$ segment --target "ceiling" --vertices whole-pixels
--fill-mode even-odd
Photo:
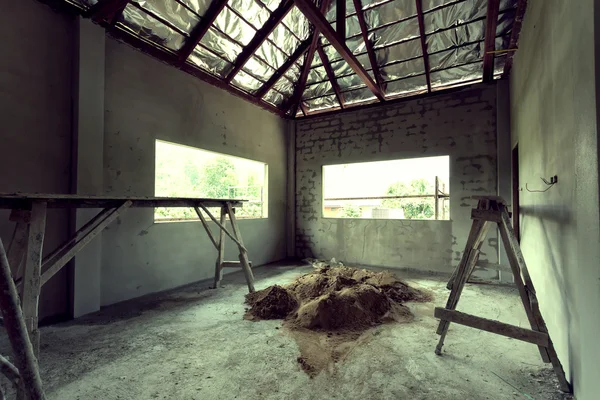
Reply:
[[[496,79],[509,72],[526,3],[522,0],[319,0],[315,3],[311,0],[61,0],[74,10],[102,25],[113,35],[178,68],[282,116],[296,118],[431,93],[457,86]]]

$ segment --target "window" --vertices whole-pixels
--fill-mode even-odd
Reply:
[[[264,163],[217,153],[157,140],[156,146],[155,195],[159,197],[186,197],[232,199],[239,199],[248,200],[243,207],[236,209],[237,218],[267,218],[267,182],[268,166]],[[155,208],[155,221],[168,221],[197,220],[198,216],[192,208]],[[219,209],[210,209],[212,214],[218,218]]]
[[[423,158],[323,166],[323,217],[328,218],[406,219],[448,220],[450,216],[449,209],[449,156]]]

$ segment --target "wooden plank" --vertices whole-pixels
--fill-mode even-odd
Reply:
[[[471,212],[471,218],[474,219],[479,219],[492,222],[500,222],[501,220],[501,214],[499,211],[491,210],[473,209]]]
[[[129,0],[100,0],[90,8],[87,13],[86,16],[90,18],[95,22],[99,22],[105,19],[112,20],[115,16],[117,14],[122,11],[129,2]]]
[[[499,12],[500,0],[488,0],[486,23],[486,28],[484,45],[483,74],[483,82],[489,82],[493,80],[494,64],[494,55],[497,25]]]
[[[340,40],[345,41],[346,39],[346,0],[336,0],[336,32]]]
[[[383,82],[373,47],[373,44],[369,38],[368,29],[362,8],[362,0],[353,0],[359,25],[361,29],[361,33],[369,59],[375,79],[377,84],[383,92]]]
[[[41,274],[42,256],[46,219],[46,202],[33,202],[31,206],[31,217],[23,277],[22,302],[22,307],[26,325],[35,355],[39,355],[38,305],[41,285]]]
[[[236,218],[234,210],[231,205],[232,204],[227,204],[227,210],[231,223],[233,232],[240,242],[238,246],[240,251],[239,255],[239,259],[246,279],[249,291],[251,293],[255,292],[254,281],[254,277],[251,269],[247,251],[244,247],[242,237],[238,227]]]
[[[434,191],[435,189],[434,206],[435,210],[434,212],[435,220],[439,220],[439,179],[437,175],[435,178],[435,186]]]
[[[426,40],[424,16],[422,5],[422,0],[415,0],[418,20],[419,26],[420,39],[423,57],[423,61],[426,80],[427,88],[429,93],[431,93],[431,88],[430,71],[428,51]]]
[[[454,271],[447,285],[448,290],[452,289],[453,284],[456,278],[458,272],[463,264],[467,262],[468,256],[467,249],[477,248],[482,243],[489,228],[487,221],[481,220],[474,220],[465,246],[465,250],[462,255],[460,263]]]
[[[488,195],[482,196],[484,195],[477,195],[475,196],[471,196],[471,199],[478,200],[491,200],[496,202],[500,204],[506,204],[506,202],[504,198],[500,196]]]
[[[238,241],[239,240],[226,229],[225,225],[216,220],[215,218],[210,212],[204,205],[200,205],[200,206],[214,223],[231,239],[239,246],[245,250],[246,250],[242,243]]]
[[[128,200],[132,202],[131,208],[177,207],[187,207],[191,208],[203,205],[207,207],[219,207],[224,205],[229,202],[236,207],[242,207],[246,200],[230,199],[195,198],[173,197],[168,198],[164,197],[124,197],[66,195],[42,194],[0,194],[0,209],[28,209],[32,201],[39,201],[46,202],[48,208],[116,208],[121,206],[123,202]]]
[[[16,386],[18,386],[20,382],[21,377],[17,367],[13,365],[10,361],[1,355],[0,356],[0,372],[7,378]]]
[[[89,243],[107,226],[116,219],[127,209],[131,207],[131,201],[125,201],[121,206],[117,208],[91,230],[81,237],[81,239],[65,249],[60,255],[58,255],[51,260],[49,260],[52,264],[49,263],[44,266],[44,270],[41,281],[43,285],[49,281],[52,277],[82,249]]]
[[[507,265],[503,265],[496,263],[492,263],[485,260],[478,260],[476,264],[476,267],[484,268],[489,269],[506,272],[512,272],[512,269]]]
[[[216,249],[218,250],[219,246],[214,237],[210,228],[207,223],[207,222],[202,213],[198,207],[193,207],[196,212],[208,236],[211,241]]]
[[[320,44],[317,44],[317,50],[322,62],[328,78],[333,88],[341,108],[344,108],[344,104],[345,102],[343,94],[342,94],[334,73],[333,71],[326,53],[325,53]]]
[[[215,0],[210,3],[210,5],[200,21],[192,31],[189,38],[186,41],[180,50],[178,56],[178,60],[179,64],[184,64],[185,62],[192,53],[194,49],[200,42],[216,19],[227,3],[227,0]]]
[[[222,263],[222,267],[225,268],[242,268],[243,266],[241,262],[239,261],[223,261]],[[250,260],[249,263],[250,268],[252,268],[252,263]]]
[[[276,72],[270,77],[268,81],[263,84],[261,88],[257,91],[256,96],[262,98],[274,85],[298,60],[309,48],[312,42],[312,36],[308,36],[310,37],[302,42],[294,52]]]
[[[0,238],[0,308],[3,318],[4,326],[13,351],[16,366],[23,382],[20,386],[29,400],[45,400],[45,395],[43,389],[38,366],[33,347],[29,337],[27,329],[19,303],[18,294],[11,275],[6,253],[2,242]],[[39,224],[38,220],[35,224]]]
[[[219,241],[218,254],[215,267],[215,274],[214,287],[218,288],[223,277],[222,264],[224,259],[225,233],[225,229],[219,229]],[[224,228],[226,225],[226,219],[227,211],[225,207],[220,207],[220,223]]]
[[[511,28],[511,34],[509,42],[508,49],[516,49],[518,44],[522,23],[527,6],[527,0],[517,0],[517,9],[513,25]],[[503,77],[505,77],[509,74],[512,67],[513,58],[516,51],[510,51],[507,55],[503,73]]]
[[[545,333],[531,330],[493,320],[471,315],[457,311],[436,307],[434,312],[434,316],[439,319],[463,325],[508,337],[542,346],[548,346],[548,335]]]
[[[282,0],[276,10],[271,13],[269,18],[255,34],[251,41],[243,49],[237,57],[234,63],[234,68],[230,71],[225,79],[226,83],[231,83],[236,74],[241,70],[244,65],[251,57],[289,12],[293,8],[294,4],[293,0]]]
[[[322,12],[309,0],[294,0],[296,5],[305,16],[327,39],[360,78],[381,102],[385,100],[384,94],[346,45],[345,42],[340,39],[331,25],[326,19]]]
[[[21,278],[23,261],[27,249],[29,226],[28,222],[23,221],[17,223],[14,230],[12,238],[7,251],[9,264],[11,268],[13,279]]]
[[[510,244],[509,234],[505,224],[498,223],[499,232],[503,242],[516,285],[529,322],[532,330],[540,331],[544,332],[543,327],[540,327],[533,313],[529,296],[528,291],[524,284],[516,254],[514,253],[513,248]],[[551,362],[550,357],[546,348],[540,346],[538,349],[543,360],[546,363]]]

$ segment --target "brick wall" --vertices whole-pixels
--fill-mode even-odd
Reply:
[[[458,92],[362,110],[300,121],[296,125],[296,250],[299,257],[337,258],[349,263],[450,272],[459,262],[471,224],[470,210],[475,203],[471,195],[496,194],[496,88],[494,84],[472,86]],[[349,219],[322,218],[322,165],[424,157],[442,155],[450,156],[450,221]],[[482,258],[497,263],[497,235],[491,231],[482,250]]]

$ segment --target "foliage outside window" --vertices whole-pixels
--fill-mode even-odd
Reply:
[[[450,220],[449,192],[449,156],[433,157],[349,164],[329,165],[323,167],[323,216],[328,218],[406,219],[436,220]]]
[[[249,200],[236,210],[236,217],[241,218],[267,218],[267,181],[268,166],[264,163],[217,153],[157,140],[156,146],[155,195],[159,197],[182,197]],[[192,208],[155,208],[155,221],[170,221],[197,220],[198,216]],[[220,210],[216,208],[208,208],[211,213],[218,218]]]

